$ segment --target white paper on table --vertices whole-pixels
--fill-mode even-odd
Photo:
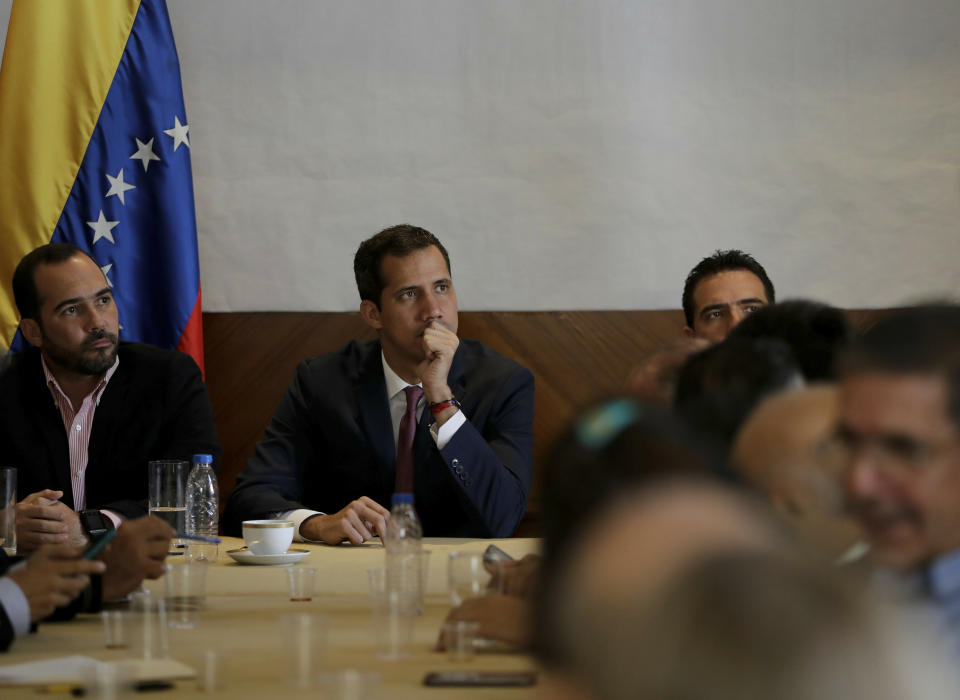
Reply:
[[[73,682],[82,682],[91,675],[98,666],[108,664],[82,654],[52,659],[0,666],[0,685],[32,685]],[[124,659],[110,664],[131,670],[131,677],[135,682],[149,680],[169,680],[195,677],[196,673],[191,667],[171,659]]]

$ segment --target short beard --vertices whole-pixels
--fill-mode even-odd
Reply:
[[[43,351],[52,362],[69,371],[79,374],[97,376],[103,373],[114,364],[118,350],[118,338],[116,334],[112,334],[100,329],[89,334],[87,339],[84,343],[84,350],[88,345],[105,338],[112,341],[112,348],[98,349],[93,356],[86,356],[83,350],[76,351],[65,348],[54,343],[44,335],[43,340]]]

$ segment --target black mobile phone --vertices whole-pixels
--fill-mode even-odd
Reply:
[[[111,529],[104,532],[91,538],[90,543],[82,558],[86,560],[91,560],[99,556],[107,545],[118,535],[116,530]]]
[[[498,561],[510,561],[514,558],[500,548],[493,544],[490,544],[484,552],[483,557],[484,562],[491,563]]]
[[[440,672],[430,672],[425,675],[423,682],[425,686],[439,687],[446,686],[469,687],[525,687],[535,685],[537,680],[537,672],[527,671],[504,671],[500,672],[468,671],[444,671]]]

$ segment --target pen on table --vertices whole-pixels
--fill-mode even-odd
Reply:
[[[83,687],[73,683],[63,682],[65,683],[56,683],[38,687],[37,690],[40,693],[54,694],[59,693],[72,693],[76,688]]]
[[[84,685],[80,685],[73,683],[59,683],[39,687],[37,692],[49,694],[68,693],[75,697],[82,697],[86,695],[87,689]],[[146,692],[172,689],[174,687],[173,683],[163,680],[146,680],[133,683],[130,687],[137,692]]]
[[[217,537],[206,536],[182,533],[178,533],[175,538],[181,539],[216,544],[220,544],[221,539]]]

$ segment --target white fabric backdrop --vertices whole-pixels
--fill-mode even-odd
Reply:
[[[781,297],[805,295],[847,306],[888,306],[931,295],[960,297],[960,3],[953,0],[463,0],[169,0],[181,60],[195,180],[205,310],[344,310],[358,307],[350,263],[359,240],[390,224],[410,221],[433,230],[449,247],[462,309],[477,310],[678,308],[682,280],[691,266],[718,246],[750,250],[768,268]],[[4,24],[10,0],[0,0]]]

